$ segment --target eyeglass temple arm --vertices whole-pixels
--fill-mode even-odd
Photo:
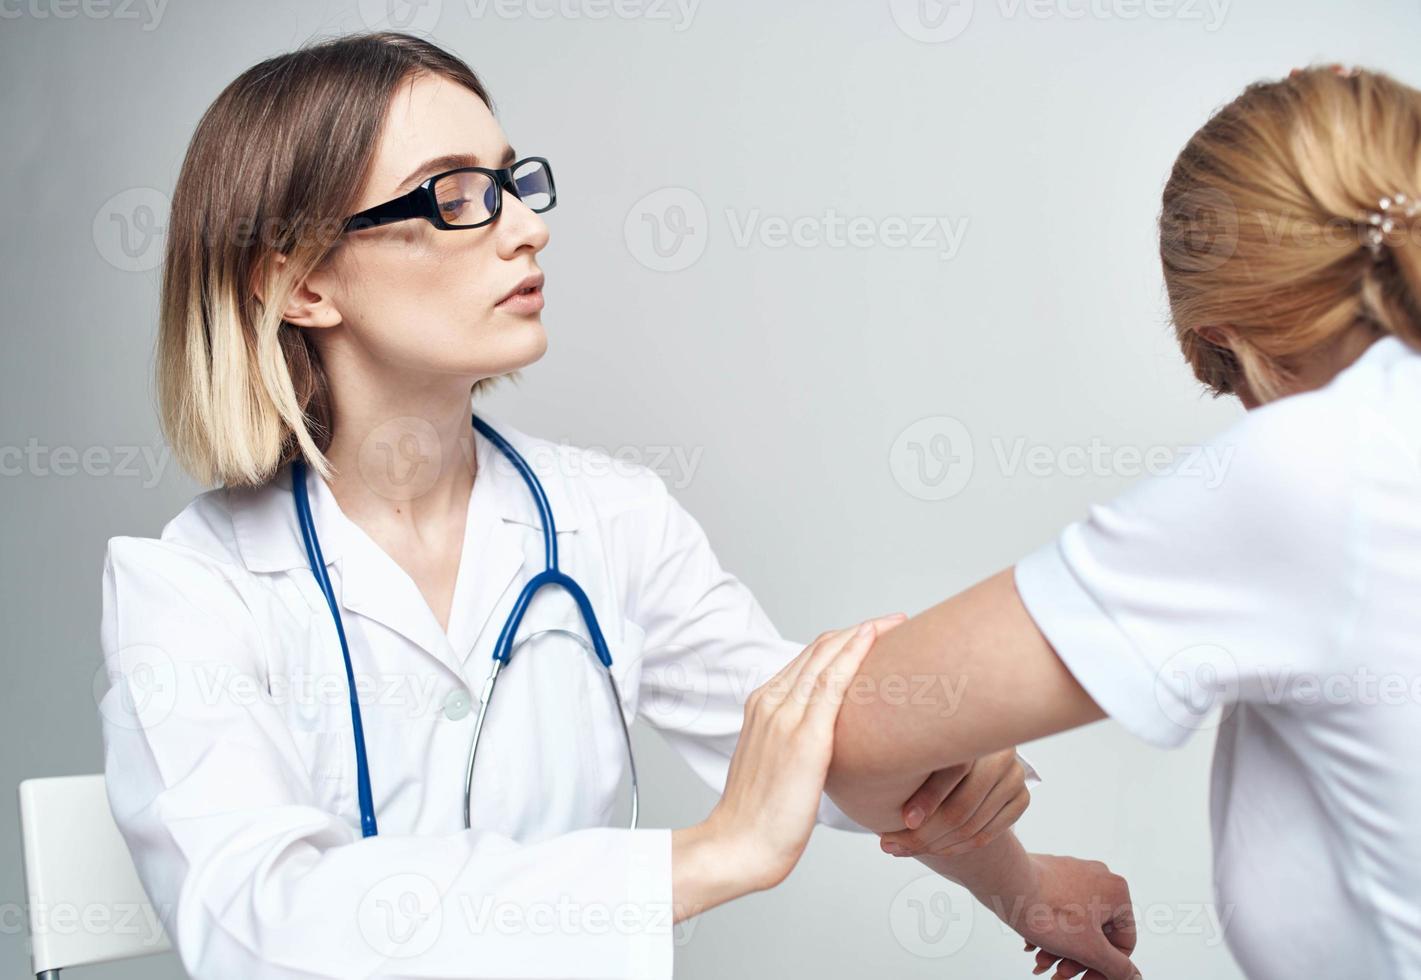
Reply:
[[[403,196],[366,210],[350,217],[346,223],[344,230],[351,231],[400,221],[411,218],[422,217],[426,214],[425,198],[426,190],[422,187],[418,187]]]

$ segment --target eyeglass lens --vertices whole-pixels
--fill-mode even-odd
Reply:
[[[450,174],[437,180],[433,187],[441,216],[451,225],[477,224],[488,219],[496,206],[498,192],[493,180],[488,175],[474,171]],[[552,202],[552,185],[548,169],[539,161],[525,161],[514,170],[514,186],[516,195],[531,211],[538,212],[548,209]]]

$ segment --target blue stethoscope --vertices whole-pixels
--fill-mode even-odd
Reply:
[[[639,795],[631,738],[612,669],[612,658],[590,602],[578,583],[559,569],[556,530],[552,510],[540,481],[518,451],[477,415],[472,415],[472,426],[492,443],[521,475],[538,509],[544,540],[546,568],[528,581],[515,602],[495,644],[492,668],[481,694],[481,704],[473,732],[464,781],[464,827],[471,827],[471,785],[479,741],[499,674],[517,648],[537,636],[552,632],[571,638],[600,661],[609,684],[615,713],[619,719],[630,766],[631,796],[631,828],[637,827]],[[347,639],[312,518],[306,484],[305,460],[297,459],[291,463],[293,497],[310,567],[320,586],[332,614],[341,645],[348,685],[355,747],[362,835],[367,838],[378,834],[361,715]],[[591,640],[567,629],[540,630],[515,644],[516,635],[535,593],[547,585],[559,585],[574,599]]]

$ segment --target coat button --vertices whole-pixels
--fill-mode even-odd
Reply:
[[[469,693],[461,687],[450,692],[444,702],[444,715],[450,720],[461,720],[469,714],[471,703]]]

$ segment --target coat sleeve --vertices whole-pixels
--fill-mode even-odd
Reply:
[[[187,971],[195,978],[433,977],[670,978],[672,974],[672,909],[669,830],[584,829],[528,846],[477,828],[445,836],[360,836],[357,828],[322,808],[287,721],[268,698],[235,695],[234,677],[265,685],[265,643],[248,600],[254,593],[246,572],[171,542],[136,538],[111,538],[103,572],[101,647],[111,686],[100,701],[108,799],[146,891]]]
[[[663,480],[653,471],[639,466],[630,481],[630,495],[620,509],[620,540],[628,570],[627,617],[644,631],[638,717],[656,729],[704,782],[718,793],[723,792],[730,762],[739,738],[747,697],[801,651],[804,645],[782,638],[745,584],[721,567],[701,526],[669,493]],[[842,829],[868,832],[841,812],[826,793],[820,800],[818,822]]]
[[[633,544],[632,568],[638,569],[631,583],[631,618],[645,631],[639,715],[659,731],[707,785],[722,793],[742,724],[745,700],[808,644],[782,638],[747,586],[720,566],[702,526],[673,497],[657,474],[649,470],[638,475],[638,506],[627,512]],[[817,822],[830,827],[866,833],[871,832],[844,814],[827,794],[822,795]],[[1018,755],[1027,773],[1028,786],[1041,782],[1031,762]]]

